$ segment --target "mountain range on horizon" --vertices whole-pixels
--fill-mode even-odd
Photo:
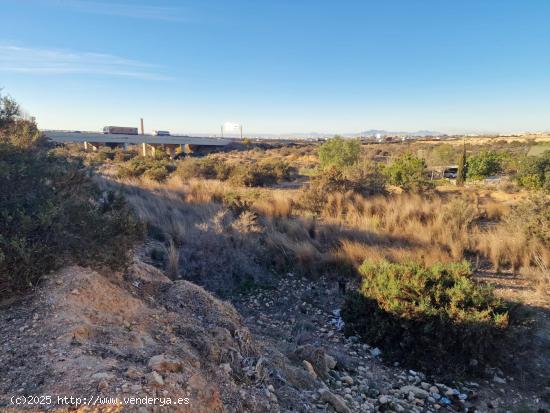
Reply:
[[[244,135],[253,137],[270,138],[276,138],[274,137],[285,138],[299,137],[306,138],[324,138],[336,136],[348,137],[371,136],[375,136],[379,134],[382,136],[441,136],[446,134],[437,131],[425,130],[421,130],[412,132],[406,131],[392,131],[375,129],[365,130],[366,131],[356,132],[337,133],[315,132],[311,132],[307,133],[303,132],[295,133],[248,133],[244,132]],[[233,136],[228,134],[227,136]]]

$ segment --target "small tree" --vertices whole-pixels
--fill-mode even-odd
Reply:
[[[5,143],[22,148],[29,148],[37,145],[42,142],[44,138],[34,121],[26,120],[21,117],[21,110],[19,105],[14,99],[9,96],[4,96],[0,95],[0,143]]]
[[[529,189],[538,190],[542,189],[550,194],[550,150],[549,150],[542,153],[539,157],[533,156],[526,157],[520,164],[517,179],[518,183],[522,186]]]
[[[2,96],[0,92],[0,128],[4,128],[9,124],[13,122],[19,117],[21,112],[19,104],[15,100],[9,96]]]
[[[338,136],[330,139],[319,148],[319,157],[321,166],[324,167],[331,165],[341,167],[355,165],[359,160],[361,149],[361,142],[357,139],[353,139],[345,140]]]
[[[501,157],[496,151],[483,151],[470,157],[467,161],[467,169],[466,174],[469,179],[481,179],[498,174],[502,170],[501,161]]]
[[[426,165],[424,160],[415,156],[410,153],[404,153],[396,158],[386,167],[385,171],[391,184],[401,187],[404,191],[420,191],[432,188],[432,184],[425,175],[426,169]]]

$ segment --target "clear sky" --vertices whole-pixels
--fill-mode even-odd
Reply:
[[[550,0],[270,0],[175,1],[113,0],[0,0],[0,86],[24,105],[25,109],[37,117],[40,128],[99,130],[106,124],[138,126],[139,117],[145,117],[146,130],[161,129],[182,132],[217,133],[222,122],[242,122],[246,133],[312,132],[343,133],[372,129],[409,130],[427,129],[448,132],[550,130]]]

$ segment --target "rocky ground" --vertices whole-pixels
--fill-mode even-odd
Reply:
[[[339,311],[342,295],[336,282],[323,279],[311,280],[290,274],[283,275],[275,288],[249,291],[233,297],[233,305],[217,299],[200,287],[183,280],[171,281],[155,268],[137,259],[125,273],[100,272],[73,266],[48,276],[43,285],[31,294],[3,305],[0,310],[0,412],[26,411],[179,412],[435,412],[439,411],[484,412],[544,412],[547,405],[539,391],[517,390],[513,378],[494,368],[485,380],[442,383],[419,372],[383,363],[384,349],[372,348],[353,337],[344,338]],[[58,397],[80,397],[60,402]],[[19,404],[14,406],[12,396],[19,397]],[[167,406],[167,400],[183,404]]]
[[[245,322],[255,336],[266,338],[273,347],[282,349],[297,363],[301,362],[313,378],[317,378],[321,386],[308,394],[311,401],[311,411],[364,412],[425,412],[448,411],[477,412],[547,412],[549,388],[519,388],[514,383],[515,377],[505,375],[500,369],[488,369],[486,378],[475,381],[464,381],[444,384],[419,372],[402,368],[397,364],[388,366],[382,362],[383,350],[362,343],[355,337],[346,338],[342,332],[342,321],[339,316],[339,308],[342,298],[337,283],[323,279],[314,281],[288,274],[280,282],[275,290],[256,291],[241,295],[236,301],[236,306],[241,314],[246,315]],[[318,354],[326,354],[327,362]]]

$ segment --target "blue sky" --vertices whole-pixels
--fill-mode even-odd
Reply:
[[[243,122],[245,134],[307,132],[347,133],[369,129],[406,130],[426,129],[450,132],[550,130],[550,0],[368,0],[354,1],[292,0],[200,1],[0,0],[0,87],[21,102],[27,111],[35,115],[41,128],[97,130],[108,124],[137,126],[142,115],[147,130],[164,129],[181,132],[217,133],[222,122]]]

